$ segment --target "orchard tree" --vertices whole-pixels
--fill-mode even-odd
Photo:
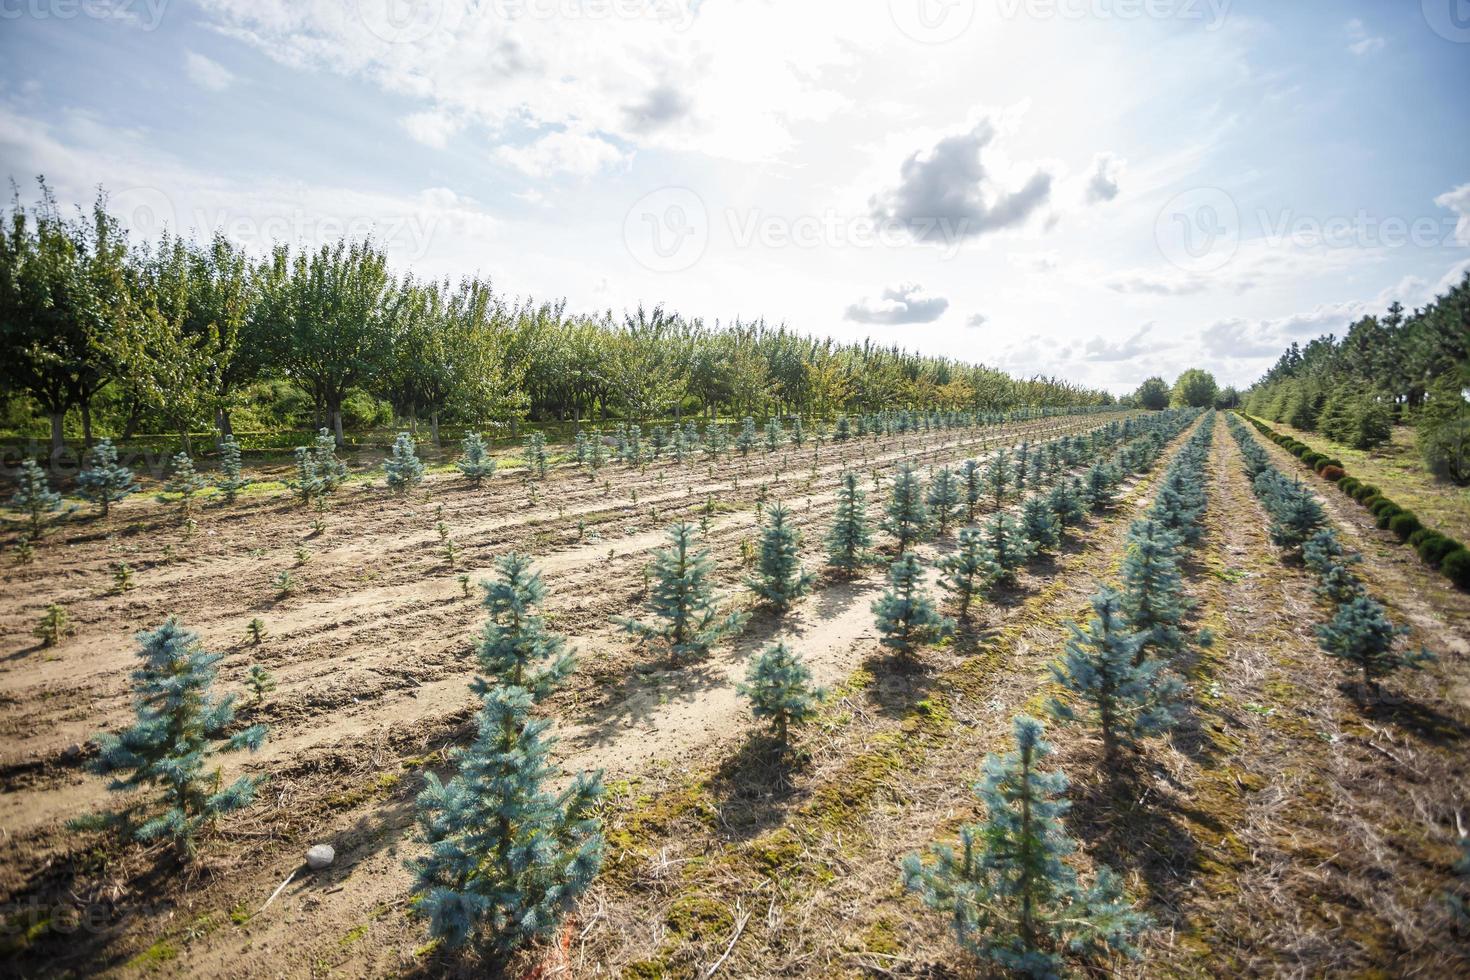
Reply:
[[[423,480],[425,468],[423,463],[418,459],[413,438],[408,432],[400,432],[396,438],[389,458],[383,464],[388,487],[394,494],[402,496],[408,493]]]
[[[872,539],[868,526],[864,491],[860,488],[857,475],[850,471],[843,474],[839,489],[835,518],[826,540],[829,565],[848,575],[854,574],[868,561],[867,550],[871,545]]]
[[[766,509],[767,522],[762,534],[757,564],[757,575],[747,581],[747,585],[771,607],[778,612],[785,612],[796,599],[809,592],[815,576],[803,570],[799,558],[801,535],[790,523],[790,512],[777,502]]]
[[[1159,411],[1168,407],[1171,393],[1169,385],[1160,377],[1155,376],[1145,380],[1136,391],[1134,397],[1136,403],[1139,407],[1152,411]]]
[[[98,441],[87,454],[86,464],[77,479],[81,496],[100,505],[103,516],[107,516],[112,503],[118,502],[139,489],[131,469],[119,464],[116,450],[110,439],[105,438]]]
[[[95,740],[99,752],[91,767],[94,772],[115,777],[108,788],[126,793],[141,788],[157,788],[162,799],[139,799],[126,810],[81,822],[84,826],[119,825],[134,839],[145,843],[168,839],[185,855],[193,856],[198,832],[221,815],[243,807],[252,800],[258,780],[246,775],[222,787],[218,768],[209,769],[215,754],[258,749],[266,737],[265,725],[250,726],[225,737],[235,720],[234,695],[216,699],[212,691],[221,655],[205,652],[197,635],[170,618],[155,631],[138,633],[140,667],[132,674],[136,720],[132,728],[117,734],[100,734]]]
[[[484,696],[494,684],[507,685],[525,690],[535,702],[542,700],[575,669],[575,654],[567,649],[565,638],[548,630],[540,609],[545,600],[546,588],[539,573],[533,571],[531,557],[512,552],[495,561],[496,579],[480,583],[486,594],[482,603],[490,616],[475,646],[481,674],[471,685],[476,694]]]
[[[1038,978],[1054,978],[1062,974],[1065,953],[1091,957],[1111,952],[1137,958],[1133,939],[1148,926],[1148,917],[1133,911],[1114,872],[1099,865],[1092,885],[1084,888],[1065,859],[1077,848],[1062,824],[1069,805],[1064,797],[1068,784],[1063,773],[1042,771],[1037,767],[1052,751],[1040,722],[1022,715],[1013,719],[1014,752],[988,756],[975,792],[986,808],[985,821],[960,827],[960,850],[945,845],[932,846],[927,859],[912,853],[902,861],[904,887],[921,894],[927,906],[949,913],[957,940],[966,951],[1007,971]]]
[[[648,603],[650,612],[659,620],[656,624],[647,624],[631,618],[617,618],[613,621],[643,639],[654,639],[668,644],[676,661],[689,662],[705,656],[713,645],[743,627],[746,617],[735,611],[722,617],[717,613],[710,577],[713,566],[708,550],[695,548],[696,526],[680,522],[669,529],[670,546],[655,553],[652,572],[655,580]]]
[[[898,541],[900,555],[904,554],[910,545],[923,539],[928,532],[929,516],[923,500],[923,490],[918,476],[911,464],[905,462],[900,467],[891,487],[883,528]]]
[[[737,686],[737,692],[750,700],[752,713],[756,719],[770,719],[776,730],[776,737],[781,746],[787,746],[790,726],[803,724],[814,718],[825,695],[823,690],[813,687],[810,672],[799,656],[793,653],[781,642],[769,646],[754,659],[747,671],[744,683]]]
[[[901,556],[891,564],[889,571],[890,587],[872,606],[881,644],[903,657],[911,657],[919,646],[938,641],[953,632],[954,622],[938,613],[930,600],[922,591],[922,567],[913,553]]]

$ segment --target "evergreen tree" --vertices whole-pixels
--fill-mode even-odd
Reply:
[[[1049,506],[1055,515],[1062,530],[1081,523],[1086,515],[1085,505],[1075,481],[1061,481],[1051,490],[1047,498]]]
[[[1097,512],[1103,510],[1112,503],[1114,482],[1107,466],[1098,463],[1088,469],[1082,489],[1082,495],[1087,507],[1092,511]]]
[[[265,696],[276,688],[276,682],[270,673],[261,665],[257,664],[251,666],[246,676],[246,684],[252,692],[254,703],[258,705],[263,701]]]
[[[502,957],[527,942],[550,936],[602,866],[603,840],[595,810],[604,793],[600,773],[578,775],[568,788],[556,795],[547,788],[559,775],[550,760],[551,739],[543,737],[551,722],[528,717],[534,700],[528,691],[512,685],[487,689],[479,716],[476,742],[455,756],[459,771],[446,785],[431,771],[417,800],[418,824],[430,853],[407,864],[415,875],[416,913],[429,919],[430,933],[452,947],[481,937]]]
[[[757,433],[753,417],[747,416],[742,420],[741,428],[736,440],[736,448],[742,456],[747,456],[757,443]]]
[[[91,767],[99,775],[117,774],[109,788],[118,792],[153,786],[161,791],[161,801],[140,801],[127,810],[97,820],[83,820],[90,827],[100,822],[121,824],[139,842],[167,839],[191,856],[198,831],[219,816],[249,804],[258,781],[247,775],[221,788],[218,769],[206,771],[215,754],[258,749],[266,737],[265,725],[252,725],[224,739],[235,718],[233,694],[218,699],[211,693],[221,655],[205,652],[197,635],[170,618],[156,630],[137,634],[141,666],[133,675],[136,720],[132,728],[118,734],[101,734],[95,739],[99,752]],[[159,810],[140,824],[135,818]]]
[[[799,415],[794,418],[790,435],[790,441],[792,445],[799,447],[803,446],[805,441],[805,434],[801,417]]]
[[[64,637],[74,631],[64,607],[54,603],[48,605],[39,625],[33,631],[33,635],[40,639],[42,647],[53,647],[59,644]]]
[[[1348,602],[1364,592],[1363,584],[1352,571],[1352,566],[1362,559],[1357,555],[1347,555],[1331,528],[1322,528],[1303,544],[1303,557],[1305,565],[1318,576],[1317,594],[1335,606]]]
[[[383,463],[388,487],[394,493],[401,496],[407,494],[422,481],[425,469],[423,463],[418,459],[413,438],[408,432],[399,432],[395,440],[390,458]]]
[[[968,620],[971,601],[983,592],[996,571],[990,552],[980,532],[970,527],[959,531],[957,550],[936,562],[941,572],[940,585],[955,599],[960,620]]]
[[[321,493],[331,493],[347,481],[348,473],[346,464],[336,456],[336,439],[327,428],[320,428],[315,438],[311,453],[316,478],[321,482]]]
[[[1144,518],[1131,526],[1121,570],[1121,608],[1129,628],[1144,637],[1136,658],[1141,661],[1149,648],[1160,651],[1176,651],[1181,645],[1180,625],[1184,612],[1183,580],[1179,571],[1178,538],[1156,521]]]
[[[1024,533],[1036,552],[1049,551],[1060,545],[1061,535],[1061,528],[1048,499],[1038,494],[1027,498],[1022,504],[1021,525]]]
[[[841,442],[848,441],[852,436],[852,432],[851,423],[847,415],[843,414],[838,416],[833,434],[834,441]]]
[[[931,516],[937,523],[938,532],[941,536],[946,534],[950,523],[958,519],[961,503],[961,493],[953,472],[947,467],[941,467],[933,476],[927,493],[926,502]]]
[[[801,535],[790,523],[790,512],[778,502],[766,508],[767,522],[762,533],[756,577],[747,580],[747,585],[770,606],[778,612],[784,612],[798,598],[810,590],[815,577],[802,569],[799,558]]]
[[[608,450],[601,433],[594,433],[591,439],[589,462],[590,469],[595,473],[608,463]]]
[[[497,466],[497,461],[489,455],[487,446],[481,434],[475,431],[466,431],[461,442],[461,455],[455,466],[473,485],[479,486],[483,480],[493,476]]]
[[[545,435],[539,431],[534,431],[527,436],[524,443],[523,458],[528,468],[528,474],[540,479],[544,479],[547,473],[547,467],[548,461]]]
[[[825,692],[812,686],[810,672],[799,656],[793,653],[781,642],[769,646],[754,659],[747,671],[744,683],[737,686],[737,692],[751,701],[752,714],[757,719],[769,718],[775,726],[777,739],[783,747],[788,744],[788,727],[806,723],[816,716]]]
[[[243,476],[241,446],[232,433],[226,436],[221,443],[221,461],[220,466],[221,478],[216,485],[223,494],[227,502],[234,503],[239,492],[250,484],[251,480]]]
[[[929,864],[913,853],[904,859],[902,869],[904,886],[921,894],[929,907],[949,912],[958,943],[969,952],[1008,971],[1049,980],[1062,974],[1064,952],[1090,956],[1110,951],[1137,957],[1132,941],[1148,924],[1147,917],[1132,910],[1115,875],[1106,867],[1098,867],[1093,885],[1084,889],[1065,860],[1076,848],[1061,822],[1069,805],[1063,797],[1068,785],[1063,773],[1039,771],[1038,766],[1052,751],[1040,722],[1020,715],[1013,722],[1016,751],[986,757],[982,777],[974,790],[986,809],[986,821],[961,827],[959,853],[949,846],[932,846]]]
[[[1419,669],[1424,663],[1435,658],[1427,650],[1403,651],[1396,650],[1398,638],[1409,632],[1407,628],[1393,626],[1382,605],[1366,595],[1358,595],[1339,606],[1330,622],[1316,628],[1320,646],[1329,655],[1343,661],[1346,669],[1360,674],[1363,685],[1372,693],[1377,694],[1380,680],[1401,668]]]
[[[961,473],[961,481],[963,485],[966,514],[966,523],[971,524],[975,522],[977,508],[984,495],[984,472],[978,461],[974,459],[968,459],[962,464]]]
[[[1277,546],[1295,550],[1326,524],[1326,515],[1314,496],[1299,483],[1295,482],[1278,497],[1279,503],[1272,511],[1273,520],[1269,529],[1271,539]]]
[[[866,552],[872,542],[867,519],[865,493],[860,487],[857,475],[849,471],[843,475],[838,491],[838,500],[834,522],[826,538],[829,565],[851,575],[867,562]]]
[[[916,647],[937,641],[953,632],[955,622],[938,614],[929,598],[922,591],[922,568],[916,556],[907,553],[894,561],[889,568],[890,588],[872,605],[881,644],[901,656],[911,656]]]
[[[296,478],[287,485],[301,497],[303,505],[309,505],[313,499],[319,500],[326,491],[325,482],[319,474],[316,458],[310,447],[299,446],[294,449]]]
[[[766,422],[764,439],[766,451],[771,453],[782,444],[785,438],[780,418],[772,417]]]
[[[887,517],[882,527],[898,541],[900,555],[904,554],[910,545],[920,540],[927,534],[929,518],[923,499],[922,487],[918,476],[911,464],[904,462],[900,467],[894,479],[886,511]]]
[[[111,503],[118,502],[139,489],[131,469],[118,463],[117,452],[110,439],[105,438],[98,441],[88,453],[87,464],[78,477],[79,491],[83,497],[100,505],[103,516],[108,515]]]
[[[1105,753],[1110,766],[1117,762],[1119,747],[1132,747],[1138,738],[1168,729],[1174,722],[1172,705],[1179,687],[1161,673],[1161,661],[1142,657],[1143,634],[1128,631],[1117,593],[1106,587],[1091,599],[1094,615],[1085,631],[1069,621],[1070,638],[1066,643],[1064,659],[1051,667],[1055,681],[1086,707],[1081,713],[1098,723]],[[1048,707],[1056,717],[1069,720],[1079,717],[1072,704],[1053,699]]]
[[[17,492],[10,499],[10,507],[26,516],[26,535],[31,539],[39,538],[43,534],[48,515],[61,509],[62,503],[61,495],[51,491],[44,471],[31,458],[22,461]]]
[[[490,616],[475,647],[481,673],[470,686],[483,697],[493,684],[508,685],[525,690],[535,702],[542,700],[571,673],[575,666],[575,654],[567,650],[565,638],[549,631],[539,609],[545,600],[546,588],[539,573],[533,571],[531,557],[512,552],[495,560],[497,579],[480,583],[486,594],[482,603]]]
[[[186,452],[180,452],[173,457],[170,476],[164,485],[164,491],[178,495],[182,520],[187,522],[192,516],[195,496],[207,486],[207,481],[195,471],[192,460]]]
[[[1016,519],[1003,512],[997,512],[990,517],[983,527],[984,540],[993,566],[992,580],[1012,583],[1016,582],[1016,572],[1026,564],[1035,553],[1035,548]]]
[[[654,583],[648,603],[650,611],[660,622],[656,625],[643,623],[630,618],[620,618],[613,620],[635,635],[668,643],[675,660],[687,662],[703,657],[714,644],[743,627],[745,617],[737,611],[722,617],[716,612],[712,586],[709,579],[713,566],[708,549],[694,549],[695,525],[680,522],[669,529],[670,546],[657,552],[653,562]]]
[[[1013,474],[1007,450],[1003,448],[997,451],[986,470],[985,479],[986,487],[991,497],[994,508],[999,509],[1004,500],[1011,482]]]

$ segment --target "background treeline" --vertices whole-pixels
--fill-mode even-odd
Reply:
[[[0,429],[18,436],[48,434],[54,454],[68,437],[165,435],[190,447],[190,434],[332,428],[341,444],[345,431],[424,421],[437,442],[441,422],[499,431],[525,419],[540,423],[589,419],[793,415],[827,418],[840,412],[906,408],[992,412],[1017,408],[1108,404],[1112,396],[1052,378],[1016,379],[991,368],[872,343],[844,344],[809,337],[759,321],[712,326],[661,308],[595,316],[568,314],[562,303],[510,302],[484,279],[426,281],[390,270],[384,251],[371,241],[341,241],[310,252],[281,245],[260,260],[218,234],[205,241],[171,236],[150,244],[131,242],[100,194],[91,212],[64,213],[43,180],[38,203],[27,209],[16,195],[0,235]]]
[[[1426,307],[1409,314],[1395,301],[1382,317],[1366,316],[1351,325],[1343,339],[1327,334],[1302,347],[1294,342],[1266,375],[1246,392],[1243,403],[1249,413],[1324,436],[1360,449],[1368,449],[1390,440],[1394,424],[1415,425],[1417,446],[1426,464],[1437,474],[1461,484],[1470,483],[1470,405],[1464,394],[1470,387],[1470,272],[1458,285]]]

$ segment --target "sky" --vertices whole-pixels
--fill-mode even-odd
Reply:
[[[138,236],[222,231],[254,251],[373,234],[399,270],[423,277],[488,276],[507,298],[565,299],[570,312],[662,305],[708,323],[760,319],[819,336],[876,341],[1125,392],[1148,376],[1204,366],[1224,384],[1249,385],[1292,340],[1306,341],[1389,305],[1422,306],[1470,268],[1470,6],[1460,0],[522,0],[0,0],[0,166],[29,204],[42,173],[64,203],[88,205],[102,186],[113,210]]]

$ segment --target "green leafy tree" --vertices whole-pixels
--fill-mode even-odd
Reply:
[[[228,502],[233,503],[237,498],[239,492],[249,485],[251,480],[243,476],[241,446],[233,434],[224,437],[220,445],[221,455],[220,478],[216,485]]]
[[[429,853],[407,863],[414,876],[415,913],[428,919],[430,933],[452,948],[478,938],[503,957],[526,943],[551,936],[600,869],[604,845],[596,809],[604,794],[600,773],[580,773],[565,790],[555,794],[548,788],[559,776],[549,757],[554,740],[544,737],[550,721],[530,718],[533,695],[516,686],[497,686],[485,691],[475,742],[455,756],[459,771],[446,785],[432,771],[425,776],[426,787],[417,797],[417,822]]]
[[[106,823],[119,824],[137,841],[171,840],[184,854],[193,855],[198,832],[218,817],[251,803],[258,780],[247,775],[222,788],[218,768],[208,771],[216,754],[258,749],[266,737],[265,725],[253,725],[225,737],[235,720],[234,695],[217,698],[211,692],[222,655],[205,652],[197,635],[170,618],[155,631],[138,633],[140,667],[133,675],[136,720],[132,727],[120,733],[96,736],[98,754],[91,766],[95,773],[116,776],[108,788],[124,792],[156,787],[162,799],[140,799],[131,807],[98,820],[83,821],[90,826]]]
[[[942,467],[933,474],[927,494],[926,502],[930,516],[936,522],[938,532],[941,536],[947,533],[949,525],[958,519],[962,500],[961,491],[954,474],[948,467]]]
[[[838,499],[834,521],[826,540],[829,565],[849,575],[853,574],[868,561],[867,552],[873,541],[868,527],[865,492],[860,488],[857,475],[850,471],[843,474],[838,491]]]
[[[1152,377],[1145,380],[1135,392],[1135,402],[1142,408],[1152,411],[1159,411],[1168,407],[1171,394],[1170,389],[1166,382],[1160,377]]]
[[[395,494],[401,496],[408,493],[423,480],[425,469],[424,465],[417,457],[415,444],[411,435],[406,432],[399,432],[396,438],[389,457],[384,463],[384,470],[388,487]]]
[[[649,625],[631,618],[618,618],[613,621],[639,637],[668,643],[675,660],[686,662],[702,658],[718,641],[744,627],[745,616],[735,611],[722,617],[717,611],[710,577],[713,566],[708,550],[695,548],[696,526],[680,522],[669,529],[670,546],[655,553],[652,572],[655,580],[647,606],[658,622]]]
[[[531,557],[512,552],[495,561],[496,579],[480,583],[485,592],[483,604],[489,615],[475,648],[481,674],[471,685],[476,693],[484,696],[494,684],[507,685],[526,690],[535,701],[541,701],[575,669],[575,654],[567,649],[565,638],[548,630],[540,609],[545,600],[546,588],[540,574],[533,571]]]
[[[1087,957],[1113,952],[1136,958],[1133,939],[1149,925],[1147,917],[1132,910],[1113,871],[1098,866],[1092,886],[1084,887],[1065,860],[1076,848],[1061,822],[1068,809],[1066,776],[1037,768],[1052,751],[1040,722],[1020,715],[1012,721],[1016,749],[1004,755],[988,755],[975,792],[986,808],[985,821],[960,828],[959,850],[941,844],[931,847],[929,861],[914,853],[902,861],[904,887],[921,894],[929,907],[948,912],[957,940],[966,951],[1005,970],[1043,980],[1051,980],[1062,973],[1065,953]]]
[[[1092,598],[1093,615],[1085,632],[1074,623],[1067,623],[1072,637],[1067,641],[1063,660],[1051,667],[1055,681],[1072,696],[1067,703],[1054,698],[1048,706],[1055,717],[1072,720],[1085,715],[1098,725],[1110,771],[1114,771],[1120,747],[1132,747],[1140,737],[1166,730],[1173,725],[1173,702],[1177,695],[1177,686],[1162,673],[1162,662],[1141,656],[1145,636],[1128,630],[1117,593],[1106,587]]]
[[[1218,385],[1213,375],[1201,369],[1192,368],[1183,372],[1176,380],[1170,394],[1170,403],[1177,407],[1209,408],[1213,406],[1218,395]]]
[[[98,441],[87,454],[86,465],[78,476],[79,491],[84,498],[100,505],[103,517],[109,513],[111,504],[120,501],[139,489],[131,469],[119,464],[116,450],[111,440],[105,438]]]
[[[747,585],[770,606],[778,612],[784,612],[795,600],[809,591],[814,579],[813,575],[803,570],[799,558],[801,535],[790,523],[790,511],[778,503],[765,508],[767,520],[762,534],[757,563],[757,575],[747,581]]]
[[[17,490],[10,500],[10,508],[25,515],[27,537],[33,540],[44,534],[49,516],[62,508],[62,499],[60,494],[51,491],[45,472],[32,459],[25,459],[21,465]]]
[[[787,745],[790,726],[804,724],[816,717],[825,692],[813,686],[810,672],[799,656],[793,653],[781,642],[769,646],[753,660],[746,673],[744,683],[737,686],[738,693],[750,700],[752,713],[756,719],[769,719],[775,727],[777,739],[782,746]]]
[[[473,485],[479,486],[484,479],[493,476],[497,465],[496,460],[490,456],[485,442],[481,434],[475,431],[467,431],[461,440],[461,455],[455,466]]]
[[[898,541],[900,555],[904,554],[910,545],[923,539],[928,532],[929,516],[923,500],[923,489],[917,473],[910,463],[904,462],[900,467],[894,479],[886,509],[886,518],[882,527]]]
[[[940,640],[953,632],[954,622],[938,613],[930,599],[922,590],[923,568],[912,553],[901,556],[891,564],[889,571],[890,588],[872,605],[881,644],[903,657],[909,657],[920,646]]]

